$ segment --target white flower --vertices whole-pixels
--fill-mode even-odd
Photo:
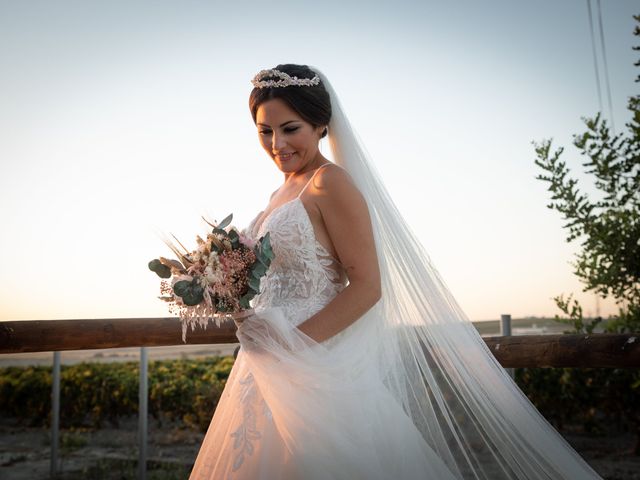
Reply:
[[[204,273],[204,275],[206,279],[209,283],[213,283],[220,282],[223,280],[222,275],[222,271],[218,269],[215,269],[215,267],[211,265],[209,265],[205,268]]]
[[[212,251],[209,255],[207,259],[207,265],[210,265],[217,269],[218,268],[220,263],[219,260],[219,256],[217,252]]]

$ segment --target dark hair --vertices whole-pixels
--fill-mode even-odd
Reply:
[[[328,125],[331,118],[331,108],[330,97],[321,80],[318,85],[308,86],[296,86],[253,88],[250,94],[249,105],[254,124],[257,122],[257,109],[263,102],[276,98],[280,98],[303,119],[315,127]],[[312,79],[316,74],[307,65],[287,64],[280,64],[273,68],[299,79],[307,78]],[[279,77],[266,75],[260,80],[280,80]],[[322,133],[321,138],[327,135],[326,127]]]

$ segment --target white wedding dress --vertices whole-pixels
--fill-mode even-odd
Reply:
[[[243,232],[255,240],[269,232],[275,257],[252,303],[255,313],[239,323],[237,334],[241,348],[191,472],[190,479],[419,480],[603,480],[539,412],[500,365],[450,292],[421,244],[393,202],[325,74],[313,67],[330,96],[331,110],[328,138],[333,164],[347,172],[367,201],[381,274],[382,299],[346,329],[319,344],[296,327],[324,307],[346,287],[346,276],[340,265],[316,239],[312,224],[300,195],[265,215],[261,212]]]
[[[190,480],[237,479],[363,480],[414,479],[453,480],[457,478],[424,439],[409,417],[380,380],[373,362],[367,360],[366,352],[346,352],[341,350],[341,338],[353,325],[321,344],[299,347],[318,354],[305,357],[278,355],[278,345],[252,349],[250,344],[243,342],[190,475]],[[269,231],[275,258],[261,284],[261,293],[251,301],[255,311],[283,337],[296,331],[295,327],[321,309],[346,286],[345,272],[317,240],[304,204],[299,196],[273,210],[255,230],[259,214],[243,232],[256,239]],[[289,358],[301,358],[299,365]],[[356,322],[366,321],[367,314]],[[375,307],[367,313],[375,314]]]

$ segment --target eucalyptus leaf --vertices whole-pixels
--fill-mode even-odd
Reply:
[[[256,277],[250,277],[248,283],[250,288],[257,293],[258,292],[260,291],[260,280],[255,278]]]
[[[176,282],[173,288],[176,295],[180,296],[185,304],[189,306],[195,306],[202,302],[204,298],[204,290],[199,283],[197,278],[190,281],[184,280]]]
[[[148,268],[152,271],[156,273],[160,278],[171,278],[171,269],[165,265],[162,264],[159,259],[154,259],[148,263]]]
[[[270,236],[268,231],[263,237],[261,237],[255,247],[254,252],[257,259],[267,267],[269,267],[271,260],[276,257],[272,250],[270,242]]]
[[[229,214],[226,218],[221,221],[217,226],[217,228],[222,229],[223,229],[228,226],[231,222],[233,217],[233,214]]]
[[[263,277],[261,276],[265,275],[267,269],[265,265],[259,262],[255,262],[257,263],[254,263],[251,270],[252,274],[258,278]]]
[[[249,309],[250,308],[250,304],[249,302],[253,296],[254,295],[249,296],[249,294],[246,294],[242,296],[239,301],[241,307],[245,309]]]
[[[264,237],[262,242],[261,243],[261,247],[260,249],[264,256],[270,260],[274,258],[275,256],[272,249],[270,241],[270,236],[268,231],[267,233]]]

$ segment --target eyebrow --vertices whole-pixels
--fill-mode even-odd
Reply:
[[[297,120],[290,120],[280,125],[280,127],[282,127],[292,122],[294,122]],[[268,127],[269,125],[258,122],[257,125],[266,126]]]

